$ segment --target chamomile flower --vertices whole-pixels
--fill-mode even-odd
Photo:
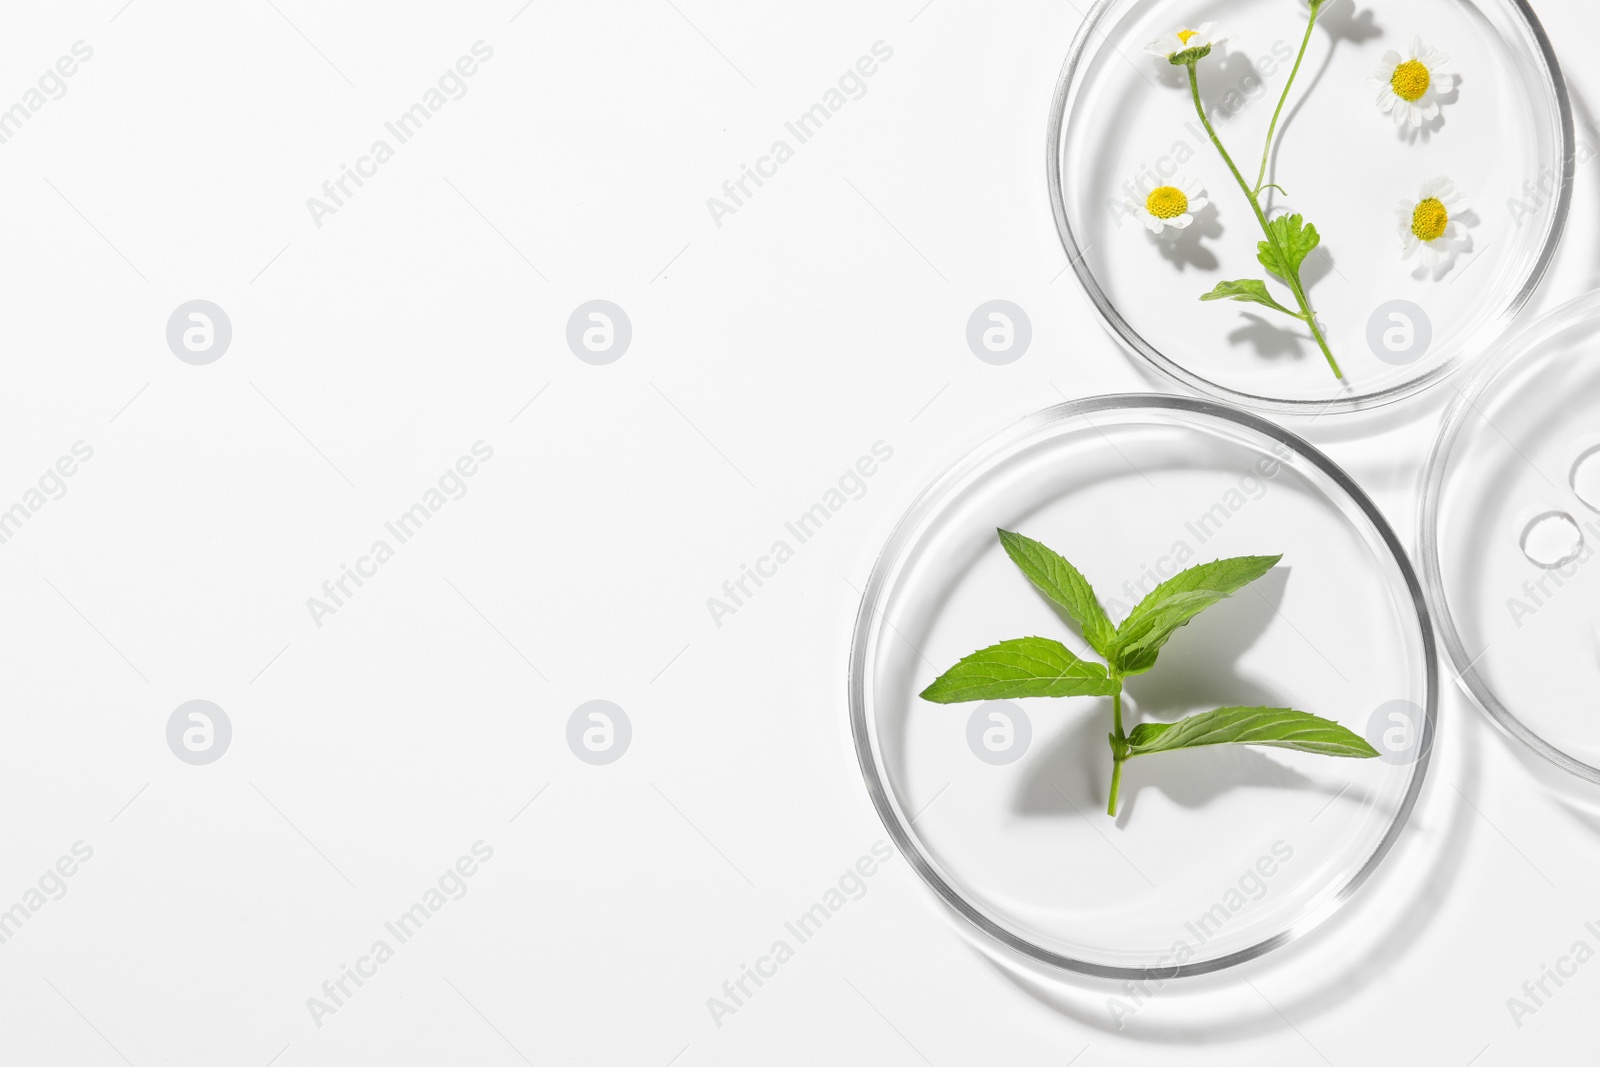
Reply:
[[[1383,55],[1381,62],[1368,77],[1368,84],[1376,93],[1376,103],[1380,111],[1392,116],[1397,126],[1415,128],[1439,116],[1441,108],[1439,97],[1453,91],[1457,78],[1443,70],[1450,57],[1413,37],[1406,55],[1390,50]]]
[[[1194,220],[1194,214],[1205,207],[1208,202],[1201,185],[1193,180],[1176,179],[1176,184],[1158,186],[1148,192],[1142,201],[1131,197],[1127,202],[1127,207],[1152,233],[1159,234],[1169,228],[1180,230],[1187,228]]]
[[[1212,47],[1231,39],[1232,33],[1217,30],[1215,22],[1205,22],[1196,29],[1184,28],[1163,36],[1147,45],[1145,51],[1149,54],[1171,60],[1179,54],[1193,52],[1208,53]]]
[[[1423,182],[1417,200],[1402,200],[1397,210],[1397,229],[1402,242],[1402,259],[1410,259],[1420,248],[1425,266],[1435,270],[1447,265],[1460,248],[1466,231],[1459,218],[1469,207],[1467,200],[1450,179],[1442,177]]]

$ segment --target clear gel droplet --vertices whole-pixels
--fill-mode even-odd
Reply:
[[[1528,521],[1521,536],[1521,548],[1527,558],[1541,568],[1551,569],[1563,566],[1577,558],[1583,548],[1583,536],[1577,522],[1565,512],[1549,511],[1535,516]]]
[[[1594,446],[1581,453],[1574,462],[1569,477],[1571,487],[1575,495],[1586,505],[1593,510],[1600,511],[1600,446]]]

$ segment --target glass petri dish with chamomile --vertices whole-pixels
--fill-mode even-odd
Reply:
[[[1056,87],[1047,134],[1047,188],[1067,261],[1107,330],[1148,369],[1209,397],[1276,414],[1327,414],[1368,409],[1424,390],[1482,354],[1508,330],[1549,266],[1567,215],[1575,159],[1571,106],[1550,44],[1527,4],[1518,0],[1409,0],[1397,4],[1360,0],[1100,0],[1079,27]]]

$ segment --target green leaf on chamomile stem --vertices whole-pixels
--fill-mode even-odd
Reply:
[[[1212,291],[1201,296],[1202,301],[1230,299],[1242,302],[1252,302],[1266,306],[1287,315],[1299,317],[1297,313],[1273,299],[1266,288],[1265,282],[1257,279],[1240,279],[1242,280],[1220,282]]]
[[[1320,237],[1314,225],[1304,223],[1301,214],[1290,214],[1270,220],[1267,225],[1277,243],[1278,248],[1268,241],[1258,242],[1258,259],[1265,268],[1279,278],[1286,281],[1298,277],[1299,268],[1305,259],[1320,243]],[[1287,261],[1279,256],[1279,247]]]
[[[1283,557],[1276,555],[1233,557],[1191,567],[1160,584],[1137,605],[1119,627],[1108,656],[1112,667],[1123,676],[1145,672],[1153,666],[1160,650],[1175,631],[1204,610],[1270,571]]]
[[[1080,659],[1058,641],[1036,637],[1026,637],[1002,642],[966,656],[920,693],[923,699],[938,703],[1034,697],[1108,696],[1118,691],[1121,684],[1109,678],[1104,666]]]
[[[1308,713],[1286,708],[1262,707],[1225,707],[1191,716],[1170,724],[1147,723],[1136,726],[1128,736],[1128,756],[1220,744],[1241,744],[1277,747],[1335,757],[1374,758],[1379,754],[1366,740],[1339,724]]]
[[[1087,579],[1067,560],[1041,543],[1014,532],[998,530],[999,539],[1009,557],[1038,589],[1067,612],[1076,621],[1089,645],[1102,655],[1106,655],[1115,630]]]

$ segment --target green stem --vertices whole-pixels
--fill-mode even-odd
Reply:
[[[1119,678],[1118,687],[1113,696],[1113,724],[1114,730],[1111,736],[1111,745],[1113,756],[1113,770],[1108,801],[1107,814],[1115,818],[1123,763],[1126,759],[1126,736],[1124,732],[1122,720],[1122,693]]]
[[[1286,267],[1288,276],[1283,279],[1292,291],[1301,310],[1296,317],[1305,322],[1337,378],[1343,379],[1343,375],[1322,334],[1296,271],[1288,267],[1289,258],[1279,242],[1260,206],[1256,193],[1250,187],[1220,140],[1205,111],[1199,95],[1196,68],[1198,57],[1187,59],[1186,65],[1192,98],[1198,115],[1211,141],[1224,160],[1250,204],[1267,241],[1277,254],[1278,261]]]
[[[1254,191],[1258,196],[1262,190],[1277,124],[1309,44],[1320,4],[1313,3],[1305,35],[1294,63],[1274,112],[1266,137],[1260,169]]]

